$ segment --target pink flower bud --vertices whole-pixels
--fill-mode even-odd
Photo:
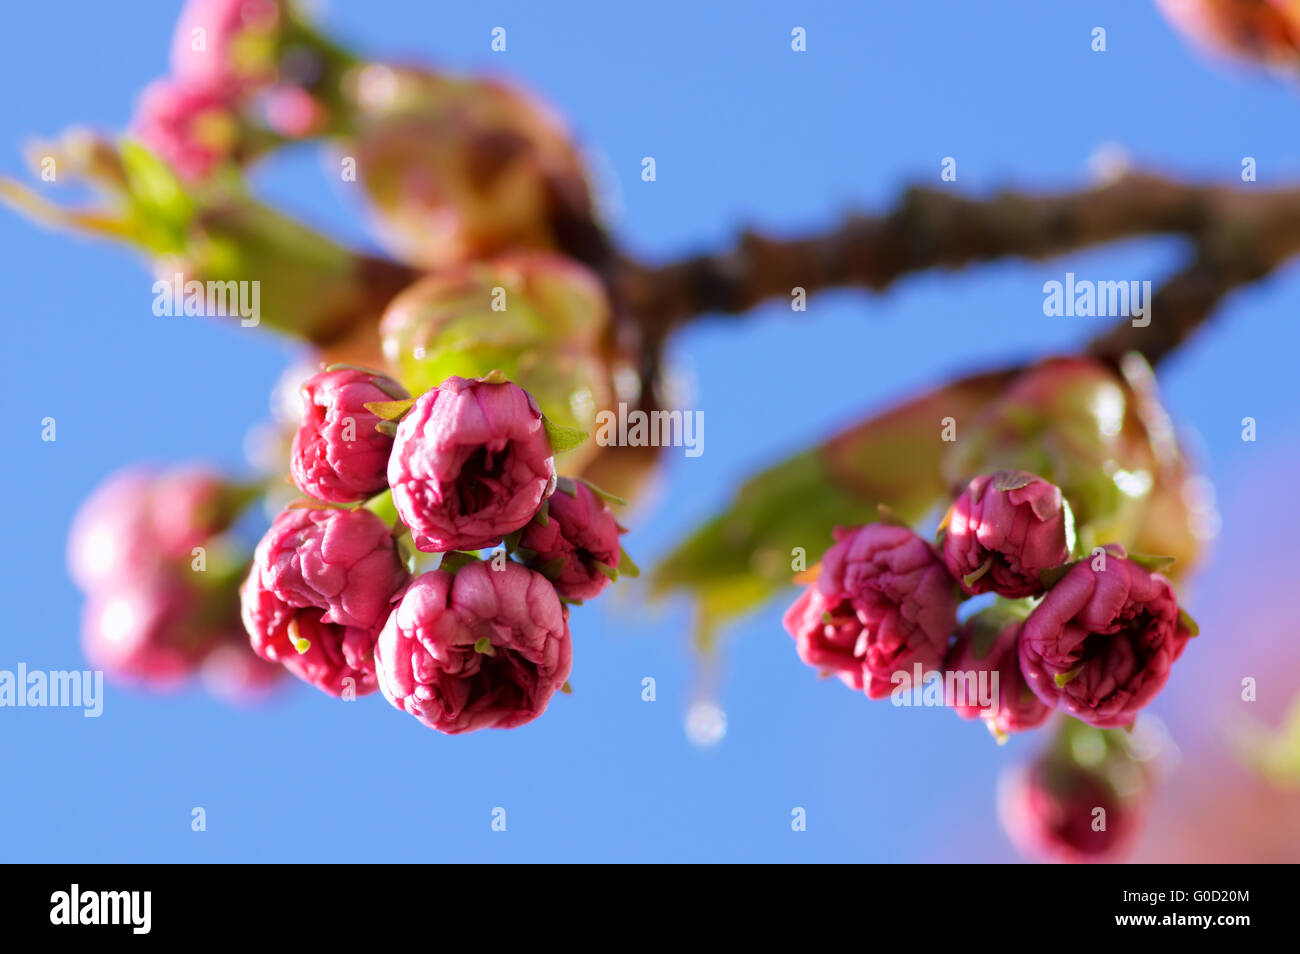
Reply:
[[[71,576],[82,588],[89,589],[148,576],[169,562],[190,559],[194,547],[203,545],[224,529],[234,515],[228,499],[228,487],[216,473],[200,468],[187,468],[157,474],[147,469],[133,468],[119,472],[100,485],[82,505],[74,519],[69,536],[68,561]]]
[[[380,687],[387,700],[431,728],[450,734],[486,728],[513,728],[531,721],[545,710],[553,693],[564,685],[570,672],[572,651],[566,612],[552,586],[543,576],[511,561],[498,571],[473,561],[453,574],[443,570],[426,573],[411,581],[381,633],[375,651]]]
[[[525,562],[551,580],[560,596],[575,600],[584,600],[597,596],[611,581],[611,571],[617,569],[620,557],[619,527],[607,504],[584,483],[561,477],[557,484],[557,492],[549,497],[545,517],[540,513],[525,527],[519,542],[519,548],[532,552]]]
[[[1168,21],[1188,37],[1205,47],[1218,52],[1295,69],[1300,63],[1300,5],[1294,0],[1156,0],[1158,5]]]
[[[274,66],[264,39],[273,36],[280,23],[282,13],[280,0],[189,0],[182,10],[174,31],[171,50],[171,66],[174,74],[189,81],[210,84],[249,83],[270,77]]]
[[[1147,796],[1144,790],[1122,797],[1106,774],[1060,759],[1040,759],[1027,767],[1017,767],[1004,774],[999,784],[998,813],[1003,827],[1019,852],[1034,859],[1067,863],[1107,863],[1124,859],[1140,829]]]
[[[1076,563],[1052,588],[1026,621],[1020,640],[1020,666],[1033,692],[1047,704],[1061,709],[1088,724],[1105,729],[1127,726],[1164,686],[1173,662],[1179,658],[1191,634],[1180,613],[1174,591],[1166,578],[1127,559],[1122,546],[1109,545],[1104,557],[1099,554]]]
[[[301,87],[289,85],[280,85],[268,91],[265,98],[265,114],[267,126],[279,135],[288,138],[303,138],[320,132],[329,121],[329,112],[322,103]]]
[[[146,683],[152,688],[166,689],[175,687],[194,671],[212,645],[210,630],[197,618],[197,593],[182,580],[166,575],[158,575],[94,593],[84,607],[82,626],[83,649],[90,664],[124,680]]]
[[[252,573],[257,576],[260,586],[292,608],[320,608],[322,622],[367,631],[377,630],[389,613],[391,597],[406,581],[409,575],[402,563],[388,525],[369,510],[289,508],[278,515],[256,549]]]
[[[836,542],[823,556],[819,578],[786,613],[783,624],[795,639],[800,658],[809,665],[833,672],[854,689],[865,689],[869,698],[880,699],[891,694],[893,673],[903,671],[911,678],[914,665],[920,663],[923,674],[940,669],[956,626],[957,588],[933,547],[908,529],[877,522],[857,529],[836,529]]]
[[[1061,493],[1058,487],[1024,471],[1003,471],[975,478],[952,506],[944,530],[943,553],[947,568],[969,595],[992,591],[1011,599],[1036,595],[1047,589],[1038,572],[1062,566],[1069,558],[1066,514]]]
[[[225,86],[164,79],[155,82],[145,89],[138,104],[134,125],[141,140],[168,163],[180,178],[191,183],[206,178],[215,166],[234,152],[239,136],[239,123],[234,111],[235,102],[233,89]]]
[[[374,643],[376,632],[324,621],[321,610],[313,607],[303,608],[292,606],[263,585],[261,572],[255,563],[240,592],[242,616],[253,651],[266,660],[280,663],[292,674],[331,695],[360,697],[377,689],[374,671]]]
[[[321,371],[302,385],[302,420],[294,436],[290,462],[290,471],[295,484],[302,492],[328,502],[347,503],[363,500],[387,488],[386,470],[393,443],[392,437],[375,429],[382,419],[365,408],[364,404],[405,399],[408,395],[401,385],[386,376],[352,368]]]
[[[1006,623],[983,619],[978,615],[962,627],[945,668],[946,673],[961,674],[967,703],[953,706],[964,719],[982,718],[995,735],[1004,735],[1040,727],[1048,718],[1053,710],[1030,691],[1020,670],[1018,646],[1022,623],[1013,621]],[[985,684],[992,690],[992,673],[997,673],[997,690],[989,705],[980,704],[971,689],[979,685],[980,674],[984,674]]]
[[[452,376],[435,389],[423,394],[400,422],[387,469],[396,509],[411,532],[416,548],[425,551],[472,550],[494,545],[529,521],[555,484],[552,450],[536,403],[528,393],[511,382],[491,383]]]

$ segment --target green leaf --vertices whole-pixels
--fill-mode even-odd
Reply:
[[[619,574],[618,570],[600,561],[592,561],[592,565],[612,582],[616,582]]]
[[[397,425],[394,421],[382,420],[375,426],[375,430],[387,436],[395,438],[398,430]]]
[[[193,217],[195,204],[169,165],[140,142],[130,138],[123,138],[119,143],[120,160],[128,183],[128,191],[136,205],[149,217],[178,230],[184,228]]]
[[[964,379],[879,413],[750,477],[723,508],[670,551],[651,571],[651,594],[659,598],[678,590],[690,595],[696,606],[697,645],[705,651],[713,646],[719,628],[791,587],[793,549],[803,548],[811,565],[833,543],[832,528],[864,524],[879,519],[878,505],[884,503],[901,519],[915,523],[948,498],[949,483],[940,466],[952,445],[942,442],[939,423],[946,415],[964,419],[975,414],[1002,389],[1011,372],[993,372]]]
[[[558,454],[579,447],[588,439],[589,435],[586,431],[557,424],[544,415],[542,421],[548,438],[551,444],[553,453]]]
[[[1200,635],[1200,628],[1197,622],[1184,609],[1180,608],[1178,615],[1178,620],[1182,627],[1188,631],[1191,637],[1195,637]]]

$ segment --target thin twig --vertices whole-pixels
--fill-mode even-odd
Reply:
[[[618,274],[622,298],[642,328],[646,347],[657,348],[674,329],[705,315],[738,315],[767,300],[789,299],[797,286],[809,294],[833,288],[858,287],[880,292],[905,274],[1007,258],[1046,259],[1071,251],[1141,235],[1183,235],[1193,243],[1193,262],[1160,290],[1153,303],[1151,325],[1136,329],[1127,321],[1099,338],[1091,349],[1101,357],[1136,348],[1154,362],[1194,331],[1229,290],[1267,275],[1300,250],[1300,187],[1273,189],[1247,184],[1236,186],[1179,183],[1155,174],[1134,173],[1086,190],[1037,195],[1006,191],[985,199],[965,197],[943,189],[915,188],[906,191],[894,209],[880,216],[850,215],[826,234],[787,240],[746,231],[732,248],[657,266],[624,260]]]

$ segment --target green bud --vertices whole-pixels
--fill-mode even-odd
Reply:
[[[421,394],[451,376],[478,377],[497,370],[532,394],[543,412],[557,425],[592,432],[596,411],[610,404],[612,387],[601,351],[601,340],[609,320],[609,303],[599,279],[581,266],[555,255],[536,253],[471,264],[426,277],[402,292],[391,302],[380,323],[384,355],[410,393]]]
[[[511,249],[555,249],[565,247],[566,229],[592,218],[592,205],[582,163],[563,125],[547,108],[500,82],[463,79],[374,62],[347,73],[342,87],[353,138],[346,151],[356,159],[357,178],[371,201],[383,236],[395,252],[407,260],[429,268],[500,254]]]
[[[1153,437],[1139,408],[1140,401],[1131,384],[1106,366],[1084,358],[1057,358],[1034,365],[1009,384],[1005,392],[978,415],[951,446],[942,466],[950,484],[960,486],[978,474],[1001,470],[1027,470],[1059,485],[1072,508],[1078,525],[1103,540],[1130,540],[1140,523],[1154,484],[1158,457]]]

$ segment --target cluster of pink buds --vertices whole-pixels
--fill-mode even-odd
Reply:
[[[574,435],[547,422],[530,394],[498,373],[471,380],[453,376],[413,400],[392,377],[352,366],[332,366],[308,380],[302,388],[303,418],[293,442],[290,471],[297,488],[314,499],[295,502],[278,516],[261,542],[241,592],[244,622],[256,652],[331,695],[352,698],[379,689],[391,703],[433,729],[451,734],[489,727],[511,728],[534,720],[567,683],[572,657],[567,606],[595,596],[623,570],[633,570],[619,544],[620,529],[602,493],[581,481],[555,476],[554,456]],[[414,576],[420,553],[441,555],[438,567]],[[379,515],[391,507],[397,518],[391,523]],[[495,549],[487,560],[476,551]]]
[[[1070,508],[1056,485],[1024,471],[1004,471],[976,477],[958,497],[941,526],[939,544],[933,545],[906,527],[887,522],[836,531],[837,542],[824,554],[816,580],[786,613],[784,621],[804,662],[838,677],[875,700],[939,675],[957,691],[944,700],[966,718],[982,717],[997,737],[1037,727],[1058,709],[1097,729],[1127,727],[1167,682],[1170,668],[1196,630],[1153,558],[1129,557],[1121,545],[1098,547],[1071,562],[1076,544]],[[998,602],[958,624],[959,603],[968,596],[996,593]],[[996,689],[979,696],[970,688],[978,683]]]
[[[160,473],[139,469],[123,471],[108,480],[83,505],[71,526],[68,557],[71,575],[87,594],[82,631],[85,653],[92,664],[125,681],[160,688],[174,687],[197,673],[214,693],[235,700],[256,697],[282,674],[250,652],[233,609],[234,588],[240,564],[220,537],[252,494],[205,469],[189,468]]]
[[[244,160],[282,140],[302,138],[322,132],[329,123],[328,97],[322,90],[335,51],[322,46],[285,0],[188,0],[176,24],[171,51],[171,74],[150,84],[140,98],[134,123],[137,134],[188,183],[205,179],[225,160]]]

